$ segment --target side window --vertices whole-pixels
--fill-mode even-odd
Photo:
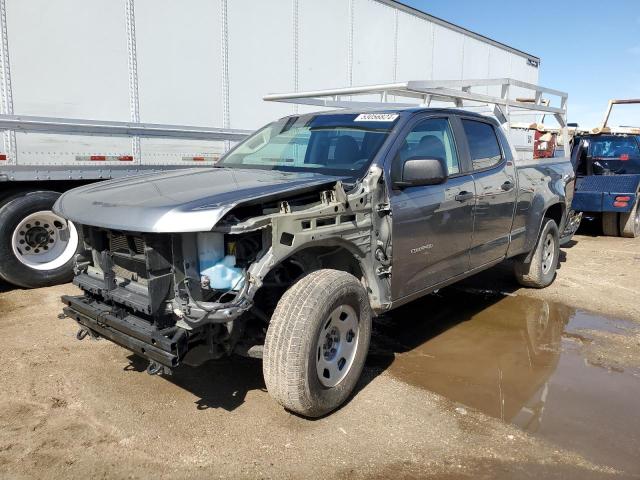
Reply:
[[[417,124],[407,136],[399,152],[400,157],[403,162],[410,158],[434,158],[443,160],[446,163],[449,175],[460,173],[458,158],[451,128],[447,119],[427,119]]]
[[[492,125],[484,122],[462,119],[462,123],[467,137],[472,161],[473,169],[478,170],[492,167],[500,163],[502,159],[502,154],[495,131]]]

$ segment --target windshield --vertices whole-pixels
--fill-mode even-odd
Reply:
[[[599,174],[614,173],[623,174],[640,173],[640,151],[638,142],[639,138],[635,136],[603,136],[590,139],[588,154],[592,161],[594,174]]]
[[[364,172],[388,136],[399,116],[397,113],[371,113],[369,114],[342,114],[308,115],[288,117],[270,124],[257,132],[241,143],[219,162],[217,166],[316,172],[332,175],[346,175],[354,177]]]

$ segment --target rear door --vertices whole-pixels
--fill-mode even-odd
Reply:
[[[438,185],[410,187],[389,192],[392,214],[393,245],[392,296],[394,300],[402,298],[466,272],[469,267],[469,251],[473,226],[474,184],[472,176],[463,165],[454,136],[455,117],[443,115],[435,117],[418,117],[400,136],[390,157],[394,163],[403,162],[410,158],[440,158],[446,163],[449,177],[445,183]]]
[[[511,152],[502,148],[493,123],[479,118],[464,118],[460,119],[466,137],[476,190],[474,228],[470,256],[470,268],[472,269],[505,257],[509,244],[517,193],[516,182],[516,172]]]

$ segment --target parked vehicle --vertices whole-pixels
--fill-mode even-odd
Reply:
[[[559,257],[560,235],[564,231],[573,191],[573,169],[568,158],[519,161],[500,124],[493,118],[463,110],[417,107],[334,111],[288,116],[267,125],[234,148],[213,169],[184,171],[117,180],[82,187],[63,194],[53,207],[56,214],[73,221],[82,233],[84,250],[77,259],[75,282],[85,294],[63,296],[64,314],[80,323],[79,337],[104,337],[150,360],[149,373],[167,373],[181,364],[191,365],[237,353],[263,358],[264,379],[270,394],[287,409],[309,417],[321,416],[340,406],[349,397],[362,371],[369,344],[372,316],[395,308],[509,258],[513,260],[516,280],[527,287],[544,288],[553,282]]]
[[[613,105],[640,103],[640,100],[612,100],[609,104],[603,125],[589,133],[581,133],[575,137],[572,153],[572,161],[577,171],[576,190],[573,201],[573,209],[590,217],[600,217],[604,234],[611,236],[620,236],[634,238],[640,236],[640,128],[628,127],[612,128],[606,126]]]

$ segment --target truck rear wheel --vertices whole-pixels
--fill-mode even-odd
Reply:
[[[602,212],[602,228],[604,235],[617,237],[619,234],[619,214],[616,212]]]
[[[0,208],[0,277],[12,284],[26,288],[37,288],[71,281],[74,256],[79,248],[78,234],[74,225],[50,211],[60,194],[49,191],[35,191],[11,199]]]
[[[637,199],[635,204],[633,208],[629,213],[620,213],[620,235],[624,237],[631,238],[635,238],[640,236],[640,199]]]
[[[514,271],[517,280],[521,285],[532,288],[544,288],[551,284],[555,278],[559,257],[560,250],[558,226],[553,219],[545,218],[538,241],[535,248],[530,262],[526,263],[523,258],[515,260]]]
[[[349,273],[335,270],[323,269],[308,274],[287,290],[279,302],[273,315],[267,332],[264,351],[263,366],[264,379],[269,393],[288,410],[309,417],[319,417],[339,407],[352,392],[361,374],[368,352],[371,329],[371,314],[367,293],[359,281]]]

